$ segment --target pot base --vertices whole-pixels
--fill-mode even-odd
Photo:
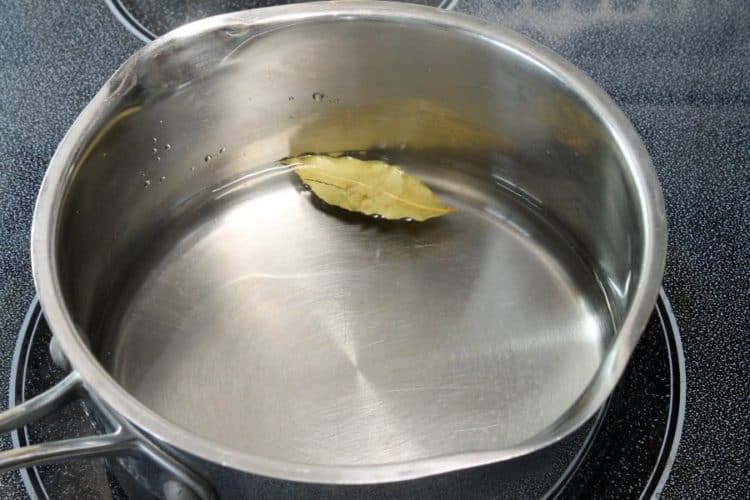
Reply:
[[[604,293],[590,265],[574,249],[574,244],[542,211],[503,186],[482,178],[485,168],[426,162],[405,156],[396,163],[429,184],[456,213],[422,222],[388,221],[325,206],[301,186],[287,166],[270,166],[208,191],[190,202],[129,268],[127,283],[105,311],[98,356],[119,384],[151,410],[184,429],[240,452],[301,464],[336,466],[392,464],[466,453],[508,449],[541,433],[577,399],[596,372],[614,332]],[[168,189],[167,181],[148,190]]]

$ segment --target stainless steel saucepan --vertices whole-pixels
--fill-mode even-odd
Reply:
[[[160,492],[186,487],[198,495],[229,494],[220,484],[239,484],[251,474],[316,483],[376,483],[410,479],[519,457],[553,444],[579,427],[601,406],[619,378],[654,306],[664,267],[666,234],[662,195],[646,150],[626,117],[595,83],[554,53],[514,33],[465,16],[429,8],[383,2],[305,3],[229,14],[189,24],[154,41],[129,58],[87,106],[58,147],[39,193],[32,233],[33,272],[45,315],[73,372],[62,384],[0,416],[1,431],[24,424],[83,391],[111,432],[101,436],[0,453],[0,467],[7,469],[71,457],[127,452],[149,456],[180,482]],[[457,213],[422,223],[377,221],[323,206],[277,161],[292,154],[350,151],[396,163],[428,184]]]

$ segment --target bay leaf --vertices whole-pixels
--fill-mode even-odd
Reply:
[[[390,220],[409,219],[422,221],[454,212],[456,209],[443,204],[429,188],[416,178],[406,173],[398,167],[381,161],[369,160],[362,160],[349,156],[335,156],[316,154],[295,157],[282,161],[292,169],[304,184],[308,186],[314,194],[327,203],[344,209],[369,215],[377,215]]]

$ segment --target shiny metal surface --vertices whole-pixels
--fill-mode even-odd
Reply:
[[[557,441],[591,417],[617,381],[655,301],[664,264],[665,236],[663,201],[646,152],[626,118],[596,85],[555,55],[517,35],[459,15],[412,6],[360,2],[297,5],[227,15],[186,26],[150,44],[128,60],[83,113],[57,151],[39,196],[32,238],[34,274],[46,315],[72,365],[108,405],[159,441],[182,452],[248,472],[320,482],[374,482],[408,478],[512,458]],[[322,210],[273,162],[292,153],[360,150],[401,163],[461,210],[455,215],[421,224],[386,224]]]
[[[345,220],[316,208],[307,195],[296,190],[290,172],[284,168],[267,180],[251,179],[231,200],[219,199],[203,209],[202,217],[190,218],[163,254],[141,258],[148,272],[139,278],[118,322],[113,316],[106,361],[116,379],[133,395],[170,421],[225,445],[283,460],[337,465],[386,463],[466,451],[488,450],[515,445],[543,430],[578,397],[599,365],[611,327],[604,298],[591,271],[553,231],[496,190],[493,196],[469,190],[468,183],[447,183],[442,197],[461,212],[433,223],[391,224],[352,218]],[[421,176],[439,187],[443,177],[428,166]]]

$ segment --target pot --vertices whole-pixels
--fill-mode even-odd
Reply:
[[[59,385],[0,416],[0,430],[18,427],[75,397],[89,398],[108,434],[0,453],[0,469],[10,469],[72,457],[123,453],[157,462],[157,469],[128,458],[127,467],[161,495],[235,496],[249,477],[263,476],[312,483],[353,484],[394,482],[515,459],[550,446],[576,430],[599,409],[620,377],[655,303],[664,267],[666,234],[662,194],[646,150],[626,117],[595,83],[552,52],[512,32],[466,16],[423,7],[383,2],[335,2],[292,5],[227,14],[186,25],[146,45],[119,68],[77,119],[55,153],[39,193],[32,230],[32,268],[43,310],[72,374]],[[424,223],[374,221],[325,206],[309,194],[277,160],[292,155],[344,151],[397,163],[423,180],[458,212]]]

